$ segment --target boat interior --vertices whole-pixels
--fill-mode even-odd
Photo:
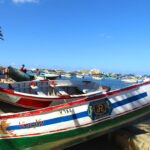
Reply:
[[[107,89],[103,89],[100,85],[93,82],[87,81],[73,81],[65,80],[67,81],[61,80],[50,80],[38,81],[36,80],[34,81],[18,82],[5,84],[1,84],[0,87],[5,89],[14,90],[14,91],[23,93],[30,94],[46,96],[50,96],[67,95],[75,95],[90,94],[94,92],[106,91],[105,90]]]

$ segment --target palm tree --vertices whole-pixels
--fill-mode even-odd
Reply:
[[[3,36],[1,29],[1,25],[0,27],[0,38],[2,41],[3,39],[4,41]]]

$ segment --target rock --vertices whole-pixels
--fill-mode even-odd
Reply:
[[[150,120],[146,121],[145,121],[141,123],[137,124],[136,125],[124,128],[121,129],[116,131],[109,134],[109,140],[113,141],[114,142],[124,150],[150,150]]]

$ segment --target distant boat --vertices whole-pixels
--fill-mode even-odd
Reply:
[[[34,80],[34,79],[43,80],[45,79],[54,80],[58,77],[59,77],[59,75],[54,73],[42,73],[44,72],[40,73],[39,77],[38,75],[37,77],[36,72],[27,72],[28,75]]]
[[[80,74],[76,74],[76,77],[79,78],[84,78],[84,75]]]
[[[99,91],[100,86],[97,86],[97,90],[92,94],[83,94],[75,93],[71,96],[68,90],[68,96],[61,95],[53,97],[58,103],[56,103],[52,106],[40,109],[32,110],[25,108],[14,106],[0,101],[0,145],[1,149],[9,150],[13,149],[22,150],[41,150],[64,149],[76,144],[89,140],[130,124],[141,121],[146,118],[144,117],[150,114],[150,81],[144,81],[143,83],[132,85],[131,86],[113,91]],[[1,99],[8,100],[10,97],[14,101],[20,101],[20,103],[24,101],[24,104],[29,103],[28,94],[23,95],[19,91],[17,92],[12,89],[4,89],[1,85],[0,92]],[[23,90],[30,86],[30,82],[26,81],[19,84],[11,84],[17,89],[26,92],[28,92]],[[33,95],[31,96],[32,101],[31,106],[33,104],[35,99],[38,97],[39,102],[34,104],[38,104],[44,100],[37,95],[36,97]],[[41,90],[46,86],[48,86],[48,82],[44,81],[42,87],[42,83],[37,84]],[[82,83],[88,87],[93,84],[93,83],[87,81]],[[67,81],[67,87],[71,86],[72,82]],[[24,99],[19,100],[19,97],[23,96]],[[55,82],[56,86],[61,84]],[[62,89],[66,92],[65,88]],[[18,99],[15,97],[17,94]],[[9,84],[5,84],[6,87]],[[74,92],[78,92],[75,89]],[[72,88],[70,91],[73,92]]]
[[[109,78],[114,79],[118,79],[118,77],[116,76],[109,76]]]
[[[43,79],[55,80],[58,76],[59,78],[59,75],[55,73],[40,73],[39,77],[43,77]],[[37,78],[38,78],[38,77],[37,76]]]
[[[70,73],[66,73],[65,76],[67,78],[72,78],[72,75]]]
[[[129,77],[131,76],[127,77],[129,76],[122,78],[121,80],[122,82],[131,83],[136,83],[141,81],[141,80],[134,77]]]
[[[96,80],[103,80],[104,79],[101,75],[97,74],[92,74],[92,78]]]

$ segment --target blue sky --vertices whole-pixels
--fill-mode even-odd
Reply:
[[[31,68],[33,67],[38,68],[63,69],[67,71],[72,70],[91,69],[95,68],[99,69],[103,72],[123,73],[124,74],[128,73],[141,74],[150,74],[150,8],[150,0],[0,0],[0,26],[2,27],[2,31],[5,40],[0,42],[0,64],[3,66],[7,66],[11,65],[20,68],[22,64],[25,64],[26,68]]]

